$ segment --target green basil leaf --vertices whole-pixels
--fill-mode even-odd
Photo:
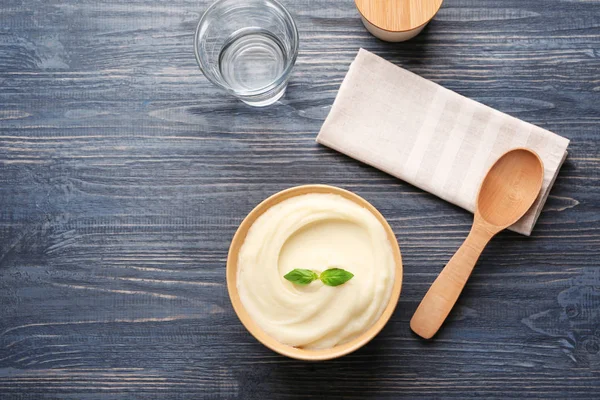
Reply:
[[[332,268],[326,270],[321,273],[319,278],[325,285],[332,286],[337,286],[345,283],[355,276],[353,274],[343,269],[337,268]]]
[[[293,283],[301,285],[306,285],[319,278],[317,274],[311,270],[305,269],[295,269],[285,275],[284,274],[284,278]]]

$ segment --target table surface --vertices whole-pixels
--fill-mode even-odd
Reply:
[[[600,382],[600,0],[447,0],[433,22],[413,41],[395,44],[378,41],[364,29],[351,0],[284,0],[297,20],[301,39],[300,53],[285,97],[275,107],[252,109],[212,87],[197,69],[193,53],[193,31],[207,1],[2,0],[0,14],[0,399],[194,399],[343,398],[541,398],[598,399]],[[447,324],[432,342],[422,341],[409,330],[409,320],[422,296],[469,231],[472,215],[412,186],[315,143],[315,137],[360,46],[468,97],[572,139],[569,154],[531,238],[503,232],[486,249]],[[229,243],[242,218],[262,199],[284,188],[308,183],[332,184],[351,190],[373,203],[389,221],[398,239],[404,259],[404,281],[400,303],[387,326],[373,341],[355,353],[331,362],[307,363],[285,358],[265,348],[249,335],[232,311],[225,284],[225,265]]]

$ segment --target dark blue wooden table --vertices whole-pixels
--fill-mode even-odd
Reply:
[[[2,0],[0,7],[0,399],[188,399],[387,398],[519,398],[599,399],[600,387],[600,0],[448,0],[430,26],[412,42],[393,44],[378,41],[364,30],[351,0],[285,0],[298,22],[301,40],[299,57],[285,98],[270,108],[253,109],[216,90],[198,71],[193,53],[193,31],[207,1]],[[422,341],[410,332],[408,321],[432,281],[467,234],[473,216],[427,193],[314,143],[315,138],[359,46],[460,93],[571,139],[570,152],[531,239],[505,231],[488,247],[448,322],[433,342]],[[245,331],[232,310],[225,286],[225,262],[230,239],[244,216],[265,197],[284,188],[305,183],[326,183],[352,190],[376,205],[393,227],[403,253],[405,272],[401,301],[391,321],[376,339],[356,353],[335,361],[311,364],[284,358],[263,347]]]

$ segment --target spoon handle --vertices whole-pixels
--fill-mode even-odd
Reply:
[[[429,340],[439,329],[447,317],[456,302],[466,283],[481,253],[494,234],[482,224],[478,224],[477,218],[467,238],[438,276],[428,291],[418,307],[410,322],[411,329],[420,336]]]

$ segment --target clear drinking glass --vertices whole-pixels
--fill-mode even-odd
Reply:
[[[284,94],[290,74],[298,53],[298,31],[290,14],[281,4],[274,0],[217,0],[201,17],[195,34],[195,53],[200,69],[209,80],[251,106],[264,106],[274,103]]]

